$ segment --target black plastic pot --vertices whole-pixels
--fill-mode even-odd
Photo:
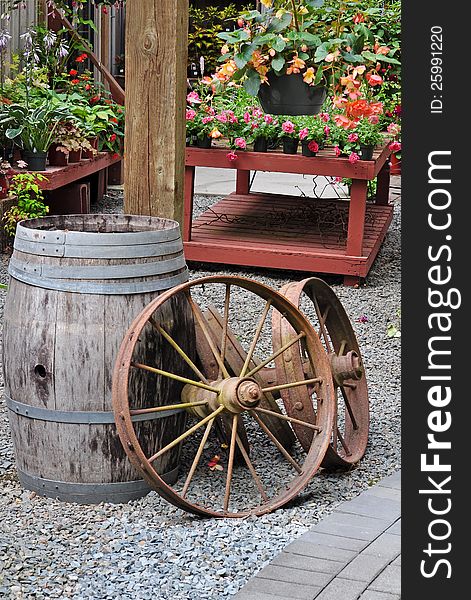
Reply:
[[[254,151],[257,152],[261,152],[266,153],[268,150],[268,139],[265,137],[258,137],[254,142]]]
[[[310,86],[304,82],[302,74],[294,74],[277,76],[272,70],[267,74],[268,82],[261,85],[258,96],[262,106],[263,110],[267,113],[278,115],[291,115],[295,116],[306,115],[314,115],[319,113],[325,100],[327,93],[326,87],[320,86]]]
[[[317,154],[317,152],[314,152],[309,149],[310,140],[302,140],[301,144],[302,146],[302,155],[306,157],[315,157]],[[320,150],[320,146],[319,144],[319,148]]]
[[[27,165],[27,169],[30,171],[46,171],[47,152],[30,152],[25,150],[23,153],[23,157]]]
[[[296,139],[291,138],[287,137],[283,137],[283,153],[288,154],[297,154],[298,147],[299,141]]]
[[[361,160],[372,160],[375,147],[372,145],[368,146],[364,145],[360,145],[360,156]]]
[[[212,138],[208,136],[206,136],[203,138],[196,137],[196,145],[198,148],[209,149],[211,148],[212,142]]]

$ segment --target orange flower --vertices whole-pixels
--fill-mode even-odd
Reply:
[[[300,73],[301,69],[305,69],[305,61],[302,59],[296,54],[295,53],[293,60],[289,61],[289,62],[292,66],[287,68],[287,74],[298,73]]]
[[[310,67],[306,70],[306,71],[303,77],[304,82],[310,85],[314,84],[315,74],[314,68]]]
[[[369,84],[373,87],[379,85],[383,84],[383,80],[381,76],[375,73],[371,72],[366,75],[366,78]]]
[[[215,128],[211,131],[210,136],[210,137],[214,139],[218,139],[218,138],[222,137],[222,133],[216,128]]]
[[[346,129],[346,130],[353,129],[356,127],[356,122],[350,119],[344,115],[339,114],[335,114],[337,115],[334,115],[334,120],[337,126]]]
[[[378,54],[387,55],[390,51],[391,50],[389,47],[385,46],[381,46],[376,50],[376,54]]]

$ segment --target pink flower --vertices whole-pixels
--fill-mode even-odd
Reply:
[[[389,144],[389,149],[393,152],[398,152],[400,151],[402,147],[401,143],[397,141],[394,141]]]
[[[359,137],[357,133],[352,133],[348,135],[348,141],[353,143],[358,141]]]
[[[395,136],[397,136],[400,132],[400,126],[396,123],[390,123],[387,128],[387,132],[392,135]]]
[[[247,145],[246,139],[239,137],[234,140],[234,144],[237,145],[235,146],[241,149],[246,149]]]
[[[319,117],[322,121],[327,122],[331,119],[330,118],[329,114],[325,112],[321,112],[319,115]]]
[[[369,122],[372,124],[377,124],[379,123],[379,119],[378,115],[372,115],[368,117]]]
[[[354,152],[352,152],[349,157],[348,159],[351,164],[355,164],[360,158],[358,154]]]
[[[341,154],[341,150],[340,150],[339,146],[335,146],[334,150],[336,157],[339,157]]]
[[[306,139],[309,133],[309,129],[306,127],[307,128],[303,128],[299,133],[299,138],[302,140]]]
[[[294,132],[295,130],[295,124],[288,120],[282,124],[282,130],[286,133],[290,134]]]
[[[324,128],[324,132],[327,137],[330,135],[330,127],[326,125]]]
[[[365,315],[361,315],[357,320],[357,322],[362,323],[368,323],[368,317]]]
[[[319,146],[317,142],[313,140],[314,141],[309,142],[308,147],[311,152],[315,153],[319,150]]]
[[[189,121],[193,121],[196,116],[196,111],[192,109],[187,109],[186,112],[186,120]]]
[[[201,100],[197,92],[195,91],[191,91],[187,96],[187,102],[190,104],[201,103]]]
[[[248,124],[250,122],[251,118],[250,114],[248,113],[250,112],[245,112],[244,115],[244,122]]]
[[[265,123],[269,124],[273,123],[273,117],[270,115],[268,114],[264,116]]]
[[[215,117],[209,116],[202,118],[202,123],[205,124],[207,124],[213,121]]]
[[[216,115],[216,119],[222,123],[227,123],[228,119],[226,114],[225,113],[221,113],[221,114]]]
[[[226,156],[227,159],[231,161],[233,161],[237,160],[238,157],[236,153],[237,152],[231,151]]]
[[[383,80],[381,76],[375,73],[369,73],[365,76],[369,84],[373,87],[377,85],[381,85],[383,82]]]

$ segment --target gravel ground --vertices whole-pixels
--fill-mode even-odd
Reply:
[[[371,425],[369,446],[365,457],[357,467],[348,473],[318,473],[299,500],[288,507],[266,516],[239,520],[203,520],[184,513],[166,502],[153,492],[143,499],[124,505],[77,506],[38,497],[22,489],[17,481],[4,404],[0,401],[0,597],[12,598],[139,599],[186,600],[221,599],[228,598],[290,542],[332,511],[337,504],[351,498],[400,467],[400,338],[387,336],[388,323],[400,326],[400,202],[396,197],[394,222],[364,287],[357,289],[343,287],[339,278],[326,277],[342,301],[354,325],[367,369],[371,407]],[[303,273],[227,268],[223,272],[250,277],[277,288],[287,282],[303,278]],[[222,272],[221,266],[192,265],[191,278]],[[113,212],[119,209],[121,198],[116,194],[108,198],[96,211]],[[3,255],[0,273],[0,282],[6,282],[6,267],[8,256]],[[240,337],[246,344],[250,342],[250,328],[241,327]],[[200,210],[215,198],[198,197],[195,202]],[[1,291],[0,318],[5,294]]]

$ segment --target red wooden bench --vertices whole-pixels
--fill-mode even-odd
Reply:
[[[186,259],[192,261],[284,269],[344,275],[345,285],[356,285],[366,276],[378,252],[392,219],[393,207],[389,202],[389,149],[387,145],[375,151],[372,161],[360,161],[352,165],[347,158],[336,158],[331,147],[321,151],[314,158],[271,152],[266,153],[238,152],[238,160],[232,161],[227,158],[228,150],[220,148],[204,149],[188,147],[186,151],[185,208],[183,235]],[[250,192],[250,173],[255,170],[274,172],[332,176],[352,179],[351,199],[321,199]],[[195,166],[233,169],[237,171],[235,192],[218,202],[193,222],[193,203]],[[378,176],[377,194],[374,202],[367,202],[367,182]]]

